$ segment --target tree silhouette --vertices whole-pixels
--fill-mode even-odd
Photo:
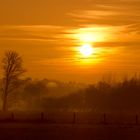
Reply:
[[[16,88],[17,84],[16,83],[20,75],[21,76],[25,71],[22,66],[22,59],[17,52],[13,51],[8,51],[4,53],[6,54],[5,55],[2,61],[3,67],[3,86],[2,84],[3,97],[2,95],[3,99],[2,110],[5,111],[7,110],[7,100],[9,93],[13,92]]]

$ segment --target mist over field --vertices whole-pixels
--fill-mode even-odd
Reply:
[[[139,102],[140,94],[140,79],[136,77],[132,77],[134,78],[125,79],[121,81],[114,82],[103,80],[96,83],[90,85],[79,83],[79,84],[75,82],[62,82],[54,80],[46,80],[48,79],[40,80],[34,80],[30,78],[27,78],[23,80],[18,80],[16,84],[17,86],[16,90],[9,94],[8,99],[8,110],[11,111],[39,111],[52,112],[50,111],[57,112],[92,112],[97,113],[101,112],[102,113],[107,112],[112,113],[117,112],[134,113],[138,113],[139,111],[140,106]]]

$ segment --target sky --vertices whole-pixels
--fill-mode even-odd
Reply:
[[[26,76],[30,76],[34,78],[40,79],[44,78],[61,80],[62,81],[73,81],[91,83],[100,79],[107,75],[111,75],[117,78],[139,74],[140,70],[140,7],[140,0],[0,0],[0,58],[1,60],[6,50],[16,50],[22,57],[24,62],[24,66],[26,70]],[[83,45],[90,45],[93,49],[92,55],[85,57],[79,51]],[[0,68],[0,74],[2,77],[2,71]]]

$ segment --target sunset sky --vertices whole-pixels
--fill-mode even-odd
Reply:
[[[0,58],[1,60],[6,50],[16,50],[22,57],[24,61],[24,66],[27,71],[26,76],[30,76],[34,78],[41,78],[56,79],[64,81],[76,81],[89,83],[100,79],[105,75],[111,74],[117,77],[130,76],[140,72],[140,0],[0,0]],[[91,46],[92,50],[91,54],[85,57],[79,50],[84,46]]]

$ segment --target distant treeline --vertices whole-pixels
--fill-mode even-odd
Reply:
[[[56,107],[58,109],[71,110],[80,111],[84,111],[103,112],[125,112],[129,113],[136,112],[140,112],[140,79],[136,78],[133,78],[128,80],[126,79],[121,82],[116,83],[112,84],[105,81],[101,81],[96,84],[97,85],[94,84],[89,86],[83,90],[78,90],[80,91],[76,92],[75,93],[65,97],[57,99],[49,99],[45,100],[42,102],[42,106],[46,106],[46,108],[52,108]]]
[[[120,82],[114,83],[113,84],[105,81],[104,79],[96,84],[85,86],[87,85],[78,84],[70,82],[71,83],[64,83],[56,81],[42,80],[33,80],[29,78],[24,80],[19,80],[18,84],[17,82],[18,87],[14,94],[10,95],[8,100],[9,100],[8,104],[10,109],[27,110],[32,110],[37,111],[35,110],[50,111],[82,111],[105,112],[117,112],[115,111],[124,112],[139,112],[140,108],[140,79],[135,77],[130,79],[126,79]]]

